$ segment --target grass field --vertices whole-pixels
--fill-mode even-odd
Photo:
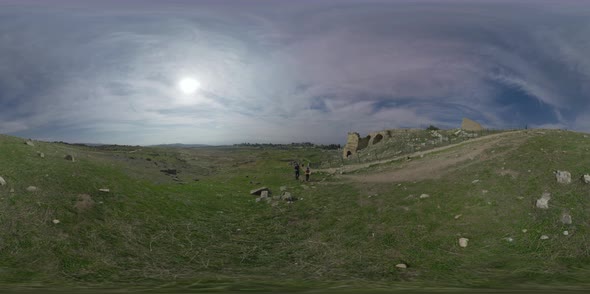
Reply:
[[[475,146],[486,146],[474,158],[432,171],[436,176],[419,176],[416,180],[364,182],[341,175],[317,172],[308,183],[294,181],[290,160],[329,161],[339,154],[338,150],[218,147],[200,148],[86,147],[40,142],[28,147],[21,138],[0,136],[0,174],[8,183],[0,188],[0,284],[7,289],[38,287],[58,289],[80,287],[206,291],[307,291],[312,289],[336,292],[365,290],[372,291],[399,289],[446,289],[450,291],[486,289],[587,289],[590,283],[590,187],[578,179],[581,175],[590,172],[590,139],[579,133],[547,130],[524,132],[490,142],[483,140],[432,153],[414,160],[416,165],[427,165],[438,158],[466,152]],[[292,203],[277,200],[275,204],[257,201],[248,191],[261,186],[269,187],[272,195],[280,195],[279,186],[285,186],[298,200]],[[355,171],[352,175],[372,175],[398,171],[405,168],[405,163],[393,162]],[[566,170],[572,173],[572,184],[558,184],[553,170]],[[548,210],[535,208],[535,201],[544,192],[551,192]],[[561,224],[562,213],[570,214],[574,222],[570,225]],[[470,239],[467,248],[458,247],[460,237]],[[163,174],[161,169],[177,169],[177,176]],[[74,162],[63,159],[68,153],[75,156]],[[38,187],[37,192],[26,191],[29,186]],[[396,268],[399,263],[407,264],[407,269]]]

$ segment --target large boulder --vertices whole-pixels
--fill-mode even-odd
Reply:
[[[290,192],[284,192],[282,196],[281,195],[281,200],[288,201],[293,201],[293,198]]]
[[[266,187],[259,187],[261,188],[254,189],[250,191],[250,194],[253,195],[261,195],[263,191],[268,191],[270,190]]]
[[[483,127],[478,123],[472,120],[467,118],[463,118],[462,122],[461,127],[462,130],[471,131],[479,131],[483,130]]]
[[[571,183],[571,175],[569,172],[565,171],[560,171],[558,170],[554,172],[557,182],[560,183],[567,184]]]

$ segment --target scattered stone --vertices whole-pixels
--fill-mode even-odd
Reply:
[[[567,231],[563,231],[563,235],[566,236],[570,235],[568,234],[570,233],[566,230]]]
[[[34,186],[30,186],[26,188],[26,191],[30,192],[34,192],[38,190],[38,188]]]
[[[280,191],[283,192],[281,191],[286,191],[287,190],[287,186],[280,186]]]
[[[293,201],[293,198],[290,192],[284,192],[282,196],[281,195],[281,200],[289,201]]]
[[[586,174],[584,175],[583,176],[583,180],[585,184],[590,184],[590,175]]]
[[[509,242],[513,242],[515,240],[511,237],[506,237],[508,238],[504,238],[505,240]]]
[[[543,235],[539,238],[542,240],[546,240],[549,239],[549,236],[545,235]]]
[[[35,146],[33,142],[31,141],[33,140],[28,139],[30,140],[26,140],[25,143],[27,145],[35,147],[33,146]]]
[[[269,198],[268,196],[269,196],[268,190],[264,190],[263,192],[262,190],[260,197],[264,199]]]
[[[41,158],[45,158],[45,157],[44,153],[43,153],[39,151],[37,151],[38,156]]]
[[[418,197],[421,199],[429,198],[431,196],[427,194],[422,194]]]
[[[106,188],[102,188],[98,190],[101,192],[107,193],[110,192],[110,189]]]
[[[54,219],[52,222],[55,224],[59,224],[61,222],[57,219]]]
[[[274,195],[273,197],[272,195],[272,200],[281,200],[281,196],[279,195]]]
[[[402,263],[398,264],[395,265],[396,268],[405,269],[407,268],[407,265]]]
[[[0,186],[2,186],[6,185],[6,182],[3,177],[0,176]]]
[[[266,187],[261,187],[250,191],[250,194],[253,195],[261,195],[262,191],[266,191],[270,190]]]
[[[74,162],[75,162],[75,159],[73,155],[68,154],[68,156],[67,154],[64,158],[69,161]]]
[[[486,194],[490,191],[487,190],[482,190],[482,194]]]
[[[16,192],[15,191],[12,187],[9,192],[12,193]]]
[[[458,219],[463,215],[461,214],[457,214],[459,215],[455,215],[454,218],[454,219]]]
[[[551,198],[550,193],[546,192],[545,191],[542,195],[542,197],[536,201],[536,207],[542,209],[548,209],[548,202]]]
[[[262,197],[258,197],[254,200],[257,202],[260,202],[262,199]]]
[[[558,170],[554,172],[557,182],[560,183],[567,184],[571,183],[571,175],[569,172],[565,171],[560,171]]]
[[[561,218],[561,222],[564,224],[568,225],[572,224],[572,218],[570,214],[566,213],[562,214]]]
[[[469,239],[467,238],[460,238],[459,241],[459,246],[464,248],[468,246]]]
[[[475,184],[479,182],[481,180],[475,179],[477,180],[473,180],[472,183],[473,184]]]
[[[522,229],[522,232],[525,233],[529,230],[526,229]]]

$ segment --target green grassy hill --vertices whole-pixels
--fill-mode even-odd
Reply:
[[[0,136],[0,175],[8,182],[0,188],[0,283],[6,287],[136,287],[211,291],[252,290],[356,289],[475,288],[587,288],[590,280],[590,185],[584,184],[578,177],[590,171],[590,139],[580,133],[544,130],[513,133],[491,139],[481,139],[407,160],[398,160],[346,173],[315,172],[310,183],[295,182],[289,162],[295,159],[315,163],[329,160],[340,153],[310,148],[289,150],[227,147],[203,148],[88,147],[39,142],[30,147],[20,138]],[[269,187],[272,195],[280,195],[281,185],[298,199],[292,203],[278,200],[257,202],[248,191],[261,186]],[[572,174],[572,184],[556,183],[553,170],[566,170]],[[552,193],[548,209],[535,208],[535,202],[545,192]],[[569,225],[561,223],[563,213],[571,215],[573,222]],[[457,240],[462,237],[470,239],[467,248],[460,247]],[[75,156],[74,163],[63,158],[68,154]],[[175,168],[177,175],[160,172]],[[38,191],[26,191],[29,186],[36,186]],[[408,266],[404,269],[395,266],[402,263]]]

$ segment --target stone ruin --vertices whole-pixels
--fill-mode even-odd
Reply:
[[[389,130],[384,130],[376,132],[372,132],[365,137],[360,137],[359,133],[353,132],[348,133],[347,142],[343,149],[343,158],[348,158],[353,155],[358,151],[377,144],[381,142],[385,139],[389,139],[400,133],[417,131],[419,130],[413,129],[391,129]]]
[[[347,142],[343,149],[343,158],[347,159],[354,155],[359,151],[371,146],[378,144],[385,139],[390,139],[401,133],[423,131],[422,129],[390,129],[369,133],[366,137],[362,137],[356,132],[348,132]],[[484,129],[479,123],[467,118],[463,118],[460,130],[454,135],[459,135],[463,132],[471,137],[477,136],[477,134],[468,134],[463,131],[480,131]],[[438,136],[442,139],[441,135],[436,132],[433,134]]]
[[[478,123],[472,120],[467,118],[463,118],[461,126],[461,129],[468,131],[479,131],[483,130],[483,127]]]

